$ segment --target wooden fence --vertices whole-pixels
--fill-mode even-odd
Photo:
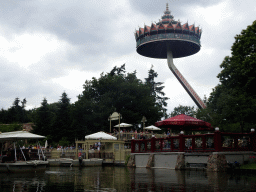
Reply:
[[[256,135],[254,130],[249,133],[227,133],[221,132],[217,130],[213,133],[209,134],[189,135],[180,134],[177,136],[173,136],[162,138],[158,138],[154,137],[150,139],[143,139],[137,140],[135,139],[131,140],[131,153],[139,153],[162,152],[209,152],[232,151],[256,151]]]

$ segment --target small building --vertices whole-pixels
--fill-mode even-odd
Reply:
[[[117,140],[117,138],[106,133],[102,132],[99,132],[91,135],[85,136],[85,140],[81,141],[76,141],[76,155],[75,160],[76,158],[77,160],[80,155],[83,159],[87,159],[98,158],[103,159],[103,163],[108,164],[106,163],[121,164],[125,164],[125,159],[130,155],[131,151],[130,147],[130,143],[131,142],[127,143],[123,140]]]

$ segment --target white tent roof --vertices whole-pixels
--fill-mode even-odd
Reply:
[[[117,140],[117,138],[111,135],[101,131],[99,132],[85,136],[85,139],[97,139],[112,140]]]
[[[129,127],[134,126],[132,124],[122,123],[121,122],[120,127]],[[118,124],[113,127],[119,127],[119,124]]]
[[[145,129],[150,130],[161,130],[161,129],[153,125],[150,126],[146,127],[145,128]]]
[[[44,136],[38,135],[31,133],[30,133],[26,131],[15,131],[11,132],[8,132],[0,133],[0,141],[3,140],[14,140],[29,139],[42,139],[46,137]]]

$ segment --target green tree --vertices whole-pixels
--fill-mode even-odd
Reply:
[[[251,127],[255,127],[256,121],[254,117],[256,112],[256,95],[254,90],[254,86],[256,82],[256,34],[256,21],[254,21],[252,25],[248,27],[235,37],[235,41],[231,49],[232,52],[230,56],[225,57],[224,60],[220,66],[222,70],[218,75],[220,82],[214,89],[209,98],[207,105],[209,109],[210,114],[213,118],[213,124],[218,126],[219,125],[222,130],[227,131],[234,131],[238,132],[249,131]]]
[[[17,96],[14,101],[11,107],[6,110],[2,109],[0,112],[0,122],[8,124],[15,123],[22,123],[31,122],[32,120],[31,115],[30,117],[31,111],[28,111],[25,109],[26,105],[26,98],[25,98],[21,101]]]
[[[156,104],[159,109],[158,110],[163,114],[161,115],[167,117],[166,110],[167,112],[167,107],[166,109],[168,97],[165,97],[165,93],[163,92],[164,86],[163,87],[163,82],[155,82],[155,77],[156,79],[158,75],[153,69],[153,64],[148,72],[148,76],[149,77],[145,78],[145,84],[150,87],[151,94],[155,99]]]
[[[12,123],[14,124],[0,124],[0,132],[8,132],[17,131],[21,131],[22,129],[22,124]]]
[[[53,120],[53,125],[51,133],[51,137],[52,136],[54,141],[58,142],[60,140],[64,137],[69,137],[67,138],[71,140],[69,141],[74,141],[74,139],[72,136],[73,134],[71,128],[71,107],[70,100],[65,92],[63,92],[58,104],[57,107],[56,115]]]
[[[52,134],[52,128],[53,116],[54,116],[50,110],[49,105],[46,98],[45,97],[41,103],[41,106],[37,109],[36,113],[35,122],[35,127],[33,128],[33,132],[37,134],[43,135],[47,136]]]
[[[0,124],[4,123],[8,123],[8,117],[7,110],[5,110],[2,108],[0,112]]]
[[[84,85],[84,90],[82,94],[78,96],[78,101],[75,103],[72,111],[74,120],[72,126],[78,136],[87,133],[96,132],[102,130],[109,131],[109,122],[107,121],[110,115],[114,112],[119,112],[122,116],[122,121],[136,125],[136,124],[140,123],[142,117],[146,115],[148,122],[153,124],[156,120],[160,120],[163,114],[153,95],[149,86],[136,77],[136,71],[129,73],[125,73],[125,65],[123,65],[119,68],[115,67],[108,73],[104,74],[102,73],[99,79],[93,78],[89,81],[86,81]]]
[[[23,123],[25,120],[24,108],[21,106],[20,105],[20,100],[17,96],[14,101],[12,106],[8,109],[8,123]]]
[[[195,111],[194,106],[190,107],[191,106],[187,106],[179,105],[177,108],[176,106],[172,112],[171,112],[170,116],[173,117],[178,115],[183,114],[193,117],[194,117],[195,114],[196,116],[196,109]]]

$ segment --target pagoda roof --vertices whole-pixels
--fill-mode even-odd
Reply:
[[[169,11],[168,2],[166,5],[166,11],[165,9],[164,14],[161,18],[158,23],[151,23],[151,25],[150,26],[144,25],[144,27],[143,28],[139,28],[139,30],[136,30],[135,37],[136,35],[136,39],[139,38],[144,35],[150,33],[154,31],[158,32],[158,30],[178,30],[182,32],[183,33],[182,31],[186,31],[190,33],[195,33],[193,34],[197,35],[200,39],[202,31],[199,27],[200,26],[196,27],[195,26],[194,24],[190,25],[187,22],[183,24],[178,20],[179,21],[174,20],[174,16],[172,14],[171,16],[171,11]]]
[[[150,29],[150,27],[145,25],[144,28],[144,33],[150,32],[151,27]]]
[[[213,129],[210,123],[204,121],[199,119],[194,118],[190,116],[183,114],[181,114],[174,117],[169,118],[155,123],[155,126],[160,127],[177,128],[184,129],[191,129],[191,127],[197,127],[198,129],[209,130],[213,130]]]
[[[182,25],[183,30],[189,30],[188,23],[186,23]]]
[[[166,29],[165,25],[164,25],[160,23],[157,28],[157,29],[162,30],[162,29],[165,30]]]

